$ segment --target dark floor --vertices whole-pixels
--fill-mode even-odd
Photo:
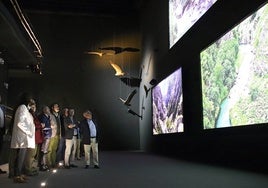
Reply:
[[[239,170],[188,162],[140,152],[104,151],[100,153],[100,169],[84,169],[84,161],[75,161],[79,168],[64,169],[60,169],[55,173],[51,172],[40,172],[38,176],[30,177],[28,183],[22,184],[16,184],[10,179],[8,179],[7,174],[0,175],[0,187],[3,188],[23,187],[39,188],[42,181],[46,182],[48,188],[69,188],[73,187],[78,188],[92,187],[99,188],[148,188],[152,187],[157,188],[241,188],[268,188],[268,175]],[[6,170],[7,164],[0,167]]]

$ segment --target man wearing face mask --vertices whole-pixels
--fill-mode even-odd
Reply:
[[[25,175],[24,177],[22,173],[22,169],[25,159],[25,155],[28,147],[34,149],[35,147],[35,127],[33,119],[33,117],[29,111],[29,110],[34,103],[35,105],[35,101],[30,97],[26,94],[23,95],[22,95],[20,104],[16,110],[14,117],[13,129],[12,133],[11,142],[11,148],[14,152],[14,156],[12,157],[14,161],[10,161],[14,166],[13,172],[9,172],[14,176],[14,179],[13,179],[15,183],[25,183],[26,181]]]

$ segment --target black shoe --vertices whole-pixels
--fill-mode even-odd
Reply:
[[[65,168],[65,166],[63,165],[57,165],[56,168],[61,169]]]
[[[70,163],[70,167],[74,168],[78,166],[77,165],[71,164]]]
[[[39,169],[39,171],[49,171],[49,167],[46,165],[42,165]]]
[[[69,166],[65,166],[65,169],[70,169],[70,166],[68,165]]]
[[[25,183],[28,181],[20,176],[17,176],[13,178],[14,183]]]
[[[88,169],[89,167],[89,165],[87,165],[86,164],[85,169]]]
[[[42,165],[39,169],[39,171],[46,171],[47,169],[43,166]]]
[[[96,169],[97,169],[101,168],[97,165],[94,165],[95,170]]]
[[[6,174],[7,172],[2,170],[1,168],[0,170],[0,174]]]
[[[37,170],[36,172],[31,172],[25,174],[28,176],[37,176],[38,174]]]

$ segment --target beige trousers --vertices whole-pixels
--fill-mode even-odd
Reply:
[[[90,157],[91,151],[92,149],[92,153],[93,163],[95,165],[99,165],[98,154],[98,143],[96,142],[96,138],[91,138],[91,143],[90,145],[86,144],[84,144],[85,159],[86,165],[90,165]]]

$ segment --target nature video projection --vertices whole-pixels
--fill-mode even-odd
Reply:
[[[183,104],[182,83],[181,68],[180,68],[156,85],[152,90],[152,102],[153,124],[153,134],[156,135],[161,134],[172,133],[183,132],[184,129],[183,124]]]
[[[233,28],[213,44],[200,53],[201,64],[202,84],[203,112],[203,123],[204,129],[239,126],[246,125],[268,123],[268,45],[268,4],[264,6]]]
[[[169,0],[169,44],[170,48],[188,31],[205,12],[218,0]]]

